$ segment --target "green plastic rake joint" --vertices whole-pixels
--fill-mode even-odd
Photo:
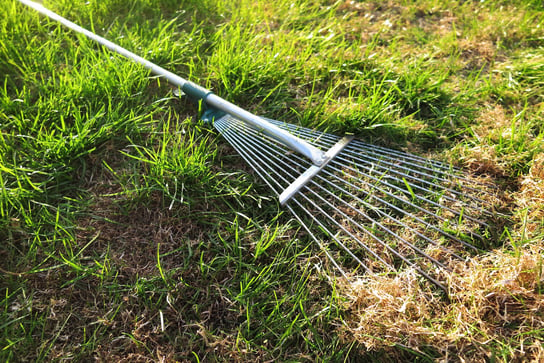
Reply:
[[[186,81],[183,85],[182,83],[181,90],[188,96],[196,100],[205,100],[209,95],[213,93],[209,90],[192,82],[188,81]]]
[[[215,109],[211,108],[207,108],[202,115],[200,119],[202,121],[209,124],[213,124],[215,120],[217,120],[225,116],[226,114],[225,112]]]
[[[213,94],[213,92],[201,86],[189,81],[187,81],[181,85],[181,89],[184,94],[192,100],[197,102],[201,100],[203,101],[202,103],[204,111],[200,119],[204,122],[212,125],[214,121],[226,115],[226,112],[220,110],[216,108],[207,105],[206,100],[209,95]]]

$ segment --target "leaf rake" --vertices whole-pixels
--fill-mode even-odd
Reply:
[[[447,289],[440,279],[441,271],[449,271],[448,261],[452,259],[465,260],[467,250],[479,251],[473,244],[485,241],[490,227],[486,221],[496,215],[480,184],[458,169],[445,164],[406,153],[366,143],[349,136],[342,137],[286,123],[257,116],[219,97],[208,90],[184,79],[79,26],[38,4],[27,0],[18,0],[22,3],[77,32],[81,33],[113,51],[142,65],[181,89],[189,97],[203,102],[207,109],[204,115],[264,181],[278,197],[282,206],[289,210],[307,232],[319,245],[338,271],[346,278],[358,273],[382,273],[398,271],[400,267],[411,267],[447,293]]]

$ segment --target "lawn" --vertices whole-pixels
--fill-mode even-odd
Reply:
[[[384,1],[280,0],[49,0],[43,5],[108,39],[258,115],[337,134],[350,133],[367,142],[451,164],[486,182],[481,188],[493,193],[508,221],[486,236],[486,250],[463,262],[450,262],[451,273],[445,274],[449,298],[407,268],[395,274],[360,275],[348,282],[341,277],[318,245],[278,201],[276,196],[216,130],[199,119],[204,105],[190,101],[170,85],[138,65],[69,30],[13,0],[0,0],[0,211],[0,360],[5,361],[303,361],[544,361],[544,4],[534,0],[488,1],[388,0]]]

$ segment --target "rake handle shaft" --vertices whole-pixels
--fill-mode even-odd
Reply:
[[[145,59],[110,41],[74,23],[39,4],[28,0],[18,0],[23,4],[77,32],[82,34],[111,50],[142,65],[154,74],[162,77],[172,84],[181,88],[184,93],[198,100],[202,100],[209,106],[215,108],[231,115],[253,126],[286,145],[293,150],[296,151],[309,158],[315,165],[319,166],[328,161],[325,153],[305,141],[253,114],[227,101],[216,95],[211,91],[185,79]]]

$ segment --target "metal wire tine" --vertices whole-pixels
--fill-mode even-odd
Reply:
[[[257,145],[257,146],[264,142],[263,147],[272,148],[277,152],[275,156],[280,155],[289,156],[289,158],[277,158],[278,162],[282,164],[283,167],[279,169],[284,174],[288,174],[290,179],[285,179],[286,185],[281,187],[286,188],[296,177],[287,172],[297,166],[302,171],[306,170],[312,164],[305,159],[301,159],[303,164],[294,164],[292,160],[293,155],[289,155],[289,150],[272,138],[264,134],[259,133],[259,131],[247,126],[248,125],[241,124],[236,133],[236,137],[240,136],[246,139],[251,139],[251,141],[259,141],[259,144],[252,144],[252,146]],[[272,164],[268,164],[268,167],[272,170],[277,171],[277,169],[272,168]],[[272,178],[269,174],[268,177]]]
[[[366,154],[376,155],[378,160],[382,160],[386,159],[391,161],[395,165],[407,165],[414,168],[408,168],[406,169],[412,172],[417,172],[423,175],[419,170],[424,170],[430,173],[431,176],[442,176],[442,181],[446,181],[451,183],[455,180],[473,184],[482,184],[474,180],[469,179],[463,175],[459,169],[453,169],[454,167],[450,167],[445,164],[437,163],[431,163],[428,161],[414,160],[406,155],[389,153],[383,151],[378,149],[374,150],[367,147],[359,147],[358,139],[357,141],[345,149],[354,153],[361,154],[362,150],[372,152]],[[464,188],[469,188],[480,193],[492,194],[484,190],[480,190],[463,185]]]
[[[428,259],[437,265],[447,270],[451,270],[439,261],[428,255],[420,249],[381,223],[368,216],[344,201],[336,195],[316,182],[311,183],[335,199],[339,201],[344,205],[349,208],[357,214],[362,216],[386,232],[393,236],[406,245],[424,257]],[[374,235],[358,222],[327,200],[314,191],[310,188],[307,189],[323,202],[328,205],[333,209],[366,233],[372,236]],[[379,243],[405,262],[408,262],[408,260],[385,242],[377,237],[377,242]]]
[[[324,173],[353,188],[358,190],[368,197],[371,197],[375,200],[393,209],[418,222],[424,226],[433,230],[454,241],[462,244],[472,249],[477,250],[474,246],[445,231],[430,223],[423,220],[417,216],[412,214],[409,212],[390,203],[386,200],[362,190],[359,190],[359,187],[340,177],[335,174],[325,170]],[[405,226],[405,224],[393,217],[360,198],[350,193],[358,201],[363,203],[371,209]],[[422,234],[412,227],[406,226],[406,227],[411,229],[421,237],[443,249],[452,255],[462,260],[465,259],[446,249],[446,247],[439,244],[437,242]],[[344,191],[349,192],[339,186],[339,189]]]
[[[398,165],[389,163],[391,168],[384,167],[380,160],[376,159],[377,163],[366,161],[352,155],[349,155],[353,158],[364,162],[371,166],[365,167],[360,164],[356,164],[368,170],[374,167],[387,171],[383,173],[384,177],[396,182],[400,179],[389,174],[391,173],[396,174],[414,181],[420,182],[431,187],[440,187],[440,190],[435,190],[416,184],[410,184],[414,189],[433,194],[453,203],[459,202],[460,201],[443,193],[447,192],[462,197],[470,199],[474,204],[468,203],[468,201],[464,201],[464,204],[474,210],[487,215],[492,215],[493,213],[488,210],[481,207],[479,205],[488,203],[481,199],[469,194],[454,190],[438,183],[429,181],[407,174],[400,172],[394,168],[400,167]],[[453,182],[445,179],[439,178],[436,180],[447,182]],[[461,185],[461,187],[465,189],[474,190],[473,188],[468,188]],[[409,172],[412,169],[406,168]]]
[[[410,160],[412,165],[416,167],[421,167],[434,173],[439,173],[448,177],[467,182],[473,184],[490,187],[494,189],[498,189],[496,185],[465,177],[466,173],[461,168],[435,160],[425,158],[409,153],[371,144],[355,139],[350,144],[351,149],[356,152],[362,149],[367,150],[373,154],[379,154],[391,160],[398,160],[402,158],[404,163],[408,163],[404,160]],[[300,137],[306,138],[309,141],[315,138],[315,134],[319,132],[319,137],[316,141],[320,140],[325,143],[333,140],[337,140],[339,137],[335,135],[317,131],[307,128],[295,125],[283,123],[275,120],[268,120]],[[484,190],[476,190],[489,195],[494,195]]]
[[[320,221],[306,208],[295,198],[292,198],[290,201],[294,203],[310,217],[314,222],[318,224],[328,237],[331,238],[344,250],[364,269],[366,273],[374,274],[371,268],[370,268],[364,263],[344,244]],[[301,223],[308,229],[304,222]],[[311,236],[317,240],[313,235]]]
[[[338,141],[340,138],[339,136],[320,131],[310,129],[302,126],[290,124],[270,119],[265,119],[268,121],[275,124],[275,125],[288,131],[294,134],[295,136],[300,137],[312,143],[316,144],[323,143],[321,144],[331,145]]]
[[[271,145],[261,144],[261,148],[257,148],[254,144],[247,143],[249,134],[246,132],[251,129],[240,129],[241,132],[236,136],[241,136],[240,139],[246,142],[236,143],[238,145],[240,154],[246,156],[249,163],[249,154],[256,158],[255,160],[268,161],[268,165],[273,165],[272,160],[268,157],[262,154],[260,150],[271,148]],[[303,206],[302,209],[322,228],[323,228],[327,235],[334,239],[338,245],[339,245],[367,271],[371,271],[351,250],[335,237],[335,235],[331,232],[317,219],[306,209]],[[372,251],[368,250],[369,253],[373,254],[380,260],[382,259]],[[277,185],[281,186],[276,178],[271,178]],[[286,178],[279,174],[278,175],[281,179],[288,182]],[[272,157],[280,162],[282,161],[272,154]],[[393,270],[395,269],[382,260],[383,262]],[[256,165],[252,160],[249,165]],[[294,178],[291,174],[290,176]]]
[[[358,190],[367,196],[372,198],[377,201],[415,220],[427,227],[432,229],[437,232],[450,239],[474,250],[475,251],[479,251],[476,247],[466,242],[438,227],[437,226],[423,220],[417,216],[409,212],[390,203],[384,199],[360,189],[359,187],[336,175],[325,170],[324,173],[331,175],[333,175],[340,180],[351,187]],[[393,194],[382,190],[387,195],[406,204],[434,217],[438,217],[434,213],[430,212],[426,209],[418,206]],[[359,178],[358,180],[368,186],[373,187],[375,186]],[[343,173],[342,170],[336,168],[329,165],[329,167],[339,173]],[[441,221],[446,221],[445,219],[438,216]],[[473,233],[474,235],[479,236],[479,234]]]
[[[359,177],[351,177],[385,194],[410,206],[419,210],[444,222],[448,221],[445,218],[422,207],[417,205],[391,193],[376,185],[371,184]],[[389,187],[405,194],[408,192],[403,189],[375,177],[367,173],[365,173],[344,164],[340,164],[338,161],[334,160],[328,165],[334,164],[355,172],[377,182],[377,183],[389,186]],[[458,216],[462,214],[461,213],[448,207],[441,205],[426,198],[416,194],[415,198],[427,203],[431,204],[439,208],[447,210]],[[486,223],[472,217],[466,215],[463,217],[483,226],[489,227]],[[473,233],[480,238],[483,238],[480,234]],[[336,168],[337,171],[344,173],[341,169]],[[339,155],[336,159],[342,159]],[[456,220],[455,224],[459,224]]]
[[[338,264],[332,255],[328,252],[326,248],[322,243],[315,235],[298,214],[290,205],[286,205],[286,207],[290,212],[297,220],[299,223],[306,231],[318,245],[322,251],[326,254],[327,258],[332,262],[334,266],[341,274],[346,280],[350,280],[344,271],[342,267]],[[365,270],[365,272],[372,273],[361,261],[360,263]],[[298,204],[298,202],[294,200],[296,198],[292,198],[293,201]]]
[[[401,176],[408,179],[416,181],[431,187],[435,187],[439,185],[435,182],[431,182],[427,180],[399,171],[399,169],[412,172],[417,175],[419,175],[443,182],[450,182],[449,180],[407,168],[396,164],[383,161],[369,156],[365,156],[368,160],[366,160],[355,154],[351,153],[349,156],[355,161],[364,163],[380,169],[386,171],[388,176],[395,180],[399,179],[392,177],[390,173]],[[469,194],[463,193],[442,185],[440,185],[441,189],[455,195],[467,197],[479,203],[486,203],[485,201]],[[436,194],[439,194],[435,191],[415,184],[413,186],[425,192]],[[476,191],[476,189],[464,186],[464,188],[469,190]],[[339,156],[339,159],[349,162],[350,161]],[[357,166],[363,167],[363,165],[357,162]],[[376,161],[378,163],[374,163],[369,160]],[[391,167],[389,168],[382,165],[387,165]],[[347,156],[346,154],[341,156]],[[444,196],[444,197],[448,198],[450,197]]]
[[[379,209],[340,186],[321,176],[318,176],[318,178],[333,187],[337,189],[354,200],[362,204],[366,207],[378,213],[382,216],[411,231],[421,238],[439,248],[450,255],[460,260],[464,260],[464,258],[456,254],[455,252],[440,244],[436,241],[421,233],[415,228],[410,226],[390,215]],[[415,217],[416,220],[425,226],[433,228],[438,232],[443,232],[445,236],[462,243],[463,241],[458,240],[455,236],[451,235],[444,231],[399,208],[392,205],[386,201],[379,198],[376,199],[390,207],[392,207],[410,217]],[[324,170],[323,173],[335,178],[338,182],[346,184],[354,188],[358,188],[356,186],[350,183],[334,174]],[[340,198],[336,197],[342,201],[342,202],[355,210],[359,214],[370,220],[368,221],[379,223],[365,213],[364,213],[359,209],[355,209]],[[364,192],[367,196],[370,194]]]
[[[346,151],[351,151],[360,154],[364,151],[369,151],[375,155],[380,156],[378,160],[382,161],[381,157],[394,161],[395,167],[400,167],[399,163],[413,166],[414,168],[405,168],[408,172],[422,174],[422,171],[418,171],[416,168],[430,172],[432,178],[442,176],[442,180],[452,184],[455,180],[478,185],[488,185],[485,183],[467,178],[461,173],[460,169],[437,161],[425,159],[411,154],[386,148],[364,143],[359,140],[354,140],[346,147]],[[282,127],[300,137],[302,137],[316,146],[330,147],[330,142],[339,138],[335,135],[321,133],[318,139],[312,141],[315,137],[316,131],[310,129],[287,124],[278,123],[278,126]],[[465,185],[461,185],[458,183],[461,187],[489,195],[493,195],[492,193]],[[477,199],[481,202],[484,201],[472,195],[470,199]],[[487,214],[491,214],[488,210],[480,210]]]
[[[429,275],[416,264],[412,262],[393,248],[370,232],[343,212],[337,208],[336,208],[323,198],[306,186],[304,189],[309,191],[334,209],[356,225],[360,229],[369,235],[388,250],[407,264],[415,269],[422,275],[434,283],[445,291],[448,291],[442,284]],[[302,196],[320,210],[320,212],[331,220],[339,227],[357,241],[367,250],[372,250],[357,238],[353,236],[353,234],[349,232],[337,221],[328,214],[316,203],[310,199],[303,193],[301,193]],[[392,271],[396,271],[396,269],[391,266],[380,257],[378,255],[378,260],[386,266]],[[374,252],[371,253],[376,256]]]
[[[371,156],[368,154],[363,154],[356,150],[354,150],[353,146],[348,146],[346,152],[351,152],[351,156],[355,158],[365,157],[366,159],[379,162],[381,164],[388,165],[396,168],[402,170],[424,177],[428,178],[434,181],[439,181],[447,183],[453,182],[453,180],[444,178],[438,175],[445,175],[450,178],[460,180],[460,178],[456,177],[455,174],[447,173],[449,174],[442,173],[438,173],[434,170],[423,166],[419,166],[419,168],[425,170],[433,172],[433,174],[429,174],[422,171],[411,168],[404,166],[406,164],[411,165],[403,160],[400,164],[396,158],[396,162],[389,162],[382,159]],[[469,186],[463,185],[463,186],[464,189],[471,190],[475,192],[481,192],[481,190]],[[428,183],[434,186],[434,183],[429,182],[424,179],[414,177],[416,180]],[[472,197],[476,200],[480,202],[485,202],[477,197]],[[449,188],[446,188],[454,193],[457,192]]]
[[[266,171],[263,167],[264,163],[258,163],[253,159],[249,158],[247,154],[243,152],[242,146],[237,137],[233,137],[233,128],[241,125],[232,122],[228,124],[222,121],[226,118],[222,118],[222,119],[215,121],[214,125],[222,134],[227,140],[236,150],[248,164],[252,167],[262,180],[278,195],[279,195],[284,187],[278,183],[276,179],[272,178],[268,178]],[[241,130],[237,127],[237,131]],[[273,185],[275,184],[278,188]]]
[[[409,153],[367,143],[357,139],[351,143],[354,148],[357,147],[363,148],[372,151],[373,153],[377,152],[384,155],[392,155],[391,158],[396,159],[400,157],[427,165],[431,164],[441,169],[461,171],[461,169],[457,167],[443,163],[439,161],[428,159]],[[334,140],[338,138],[338,136],[323,132],[316,131],[302,126],[284,123],[274,120],[267,120],[299,136],[305,136],[308,138],[314,137],[316,133],[320,133],[320,139],[325,140]]]
[[[361,246],[362,248],[373,256],[391,271],[395,271],[395,268],[385,261],[380,256],[357,237],[350,232],[336,220],[328,213],[323,210],[317,203],[302,192],[298,194],[301,196],[316,209],[323,215],[328,219],[332,221],[332,223],[342,230]],[[336,238],[333,234],[327,233],[330,237],[335,238],[335,241],[353,257],[355,257],[352,251]],[[323,228],[323,225],[316,216],[304,207],[302,207],[311,218]],[[379,238],[369,231],[363,227],[363,231],[368,235],[379,243],[386,245]],[[304,189],[309,190],[307,186],[305,186]]]
[[[441,175],[446,175],[450,177],[460,178],[456,175],[452,174],[450,169],[441,168],[438,166],[433,164],[418,162],[420,161],[414,161],[401,155],[398,155],[385,153],[379,150],[373,150],[365,148],[363,153],[361,149],[353,145],[351,145],[345,149],[360,156],[361,154],[368,155],[375,155],[374,160],[378,160],[386,163],[388,162],[383,160],[391,160],[393,165],[399,166],[402,165],[407,165],[418,168],[416,169],[408,169],[415,172],[418,172],[418,170],[424,170],[433,173],[432,176]]]
[[[398,162],[392,163],[382,162],[382,159],[371,158],[378,162],[374,163],[362,160],[373,167],[376,166],[384,170],[391,171],[396,174],[408,178],[408,179],[418,181],[431,187],[438,187],[439,185],[441,191],[447,191],[455,195],[467,197],[478,204],[476,205],[465,203],[468,206],[485,214],[492,215],[489,211],[481,208],[477,205],[487,203],[486,202],[474,196],[466,194],[436,183],[434,180],[439,180],[450,183],[455,181],[438,177],[431,182],[414,176],[413,175],[400,172],[395,169],[402,168]],[[413,184],[414,188],[426,192],[441,196],[443,198],[452,202],[456,202],[459,201],[455,199],[431,189],[425,188],[417,184]],[[345,151],[349,154],[351,150],[351,154],[350,157],[361,160],[358,156],[360,154],[354,154],[349,145],[348,146]],[[397,181],[400,179],[384,173],[384,177]],[[416,170],[404,167],[405,170],[416,174],[422,174]],[[433,179],[435,175],[425,174],[422,176],[427,176]],[[382,164],[390,165],[393,168],[385,168]],[[448,176],[455,177],[454,175],[443,174],[441,175]],[[461,187],[467,189],[464,185],[457,184]],[[461,179],[457,178],[457,180],[463,180],[463,178]]]
[[[458,255],[449,249],[413,228],[407,225],[401,221],[373,206],[347,190],[318,174],[316,178],[326,183],[332,187],[350,196],[350,198],[359,202],[383,216],[393,221],[399,225],[412,231],[420,237],[454,257],[464,261],[464,258]],[[378,197],[373,196],[377,201],[381,202],[394,209],[416,220],[426,226],[457,242],[475,249],[475,247],[440,229],[435,226],[430,224],[411,214],[406,211],[399,208]],[[355,189],[359,189],[358,187],[344,179],[333,173],[330,173],[326,168],[321,172],[332,177],[341,183],[345,183]],[[363,216],[373,223],[381,224],[376,220],[359,210],[354,210]],[[343,203],[348,204],[337,196],[331,193],[332,197],[339,199]],[[294,159],[301,161],[304,160],[299,156],[294,156]],[[298,166],[302,166],[293,160],[292,162]],[[369,196],[370,194],[364,191],[360,191]]]
[[[384,159],[393,160],[396,167],[400,167],[400,165],[410,165],[416,167],[421,170],[426,170],[433,173],[433,179],[435,175],[443,175],[462,180],[469,180],[452,173],[448,173],[444,170],[450,171],[450,169],[444,165],[438,164],[439,165],[432,164],[429,167],[429,162],[422,162],[419,160],[413,161],[406,161],[411,159],[402,154],[393,154],[384,152],[379,149],[375,150],[367,148],[362,148],[373,152],[371,153],[363,153],[361,149],[356,147],[359,140],[355,140],[346,147],[345,151],[350,151],[359,155],[375,155],[379,158],[374,157],[373,159],[382,162]],[[312,139],[307,136],[312,134],[305,132],[301,132],[291,131],[299,137],[308,137],[307,141]],[[415,169],[405,168],[410,171],[421,174],[422,172]],[[319,143],[317,139],[315,143],[316,146],[325,145],[325,143]],[[447,181],[451,183],[451,180]]]
[[[385,185],[421,201],[435,206],[443,210],[447,210],[455,215],[460,216],[462,213],[447,206],[434,201],[422,195],[416,193],[412,193],[406,188],[401,187],[384,180],[385,179],[397,182],[400,180],[393,177],[388,173],[395,171],[388,168],[381,167],[373,163],[369,163],[367,167],[357,163],[357,167],[362,167],[359,169],[351,169],[360,173],[367,177],[372,179],[384,185]],[[445,200],[448,200],[454,203],[459,202],[460,200],[452,198],[443,193],[449,190],[444,189],[440,192],[423,187],[416,184],[410,183],[409,186],[413,189],[429,193]],[[361,173],[361,170],[366,170],[371,172],[377,169],[382,171],[380,174],[380,180],[367,173]],[[489,227],[485,222],[465,214],[466,219],[480,224]],[[350,161],[340,156],[336,159],[342,161],[349,163]],[[465,203],[465,206],[475,209],[474,207],[469,204]],[[345,164],[341,164],[337,160],[336,164],[346,166]],[[407,179],[402,181],[407,184]]]
[[[255,140],[251,134],[255,130],[248,128],[240,128],[238,133],[236,135],[239,140],[238,144],[242,147],[245,153],[250,153],[257,160],[261,162],[267,161],[264,164],[268,166],[269,170],[273,170],[277,176],[272,178],[270,174],[267,176],[282,188],[284,186],[279,183],[278,177],[287,184],[296,177],[288,171],[292,169],[292,165],[288,164],[285,159],[281,159],[274,155],[275,163],[261,151],[272,147],[273,144],[263,143],[259,144],[249,142]],[[274,168],[271,166],[280,164],[283,165],[283,168]],[[278,169],[282,170],[282,173],[277,173]],[[291,179],[287,179],[283,174],[287,175]],[[266,139],[265,135],[262,139]],[[278,147],[277,143],[275,146]]]
[[[387,155],[393,159],[400,157],[420,164],[421,165],[433,165],[433,167],[450,171],[453,170],[459,172],[463,170],[455,166],[444,163],[436,160],[428,159],[409,153],[380,146],[366,143],[358,139],[353,145],[355,147],[359,147],[373,152],[377,152],[383,155]]]

